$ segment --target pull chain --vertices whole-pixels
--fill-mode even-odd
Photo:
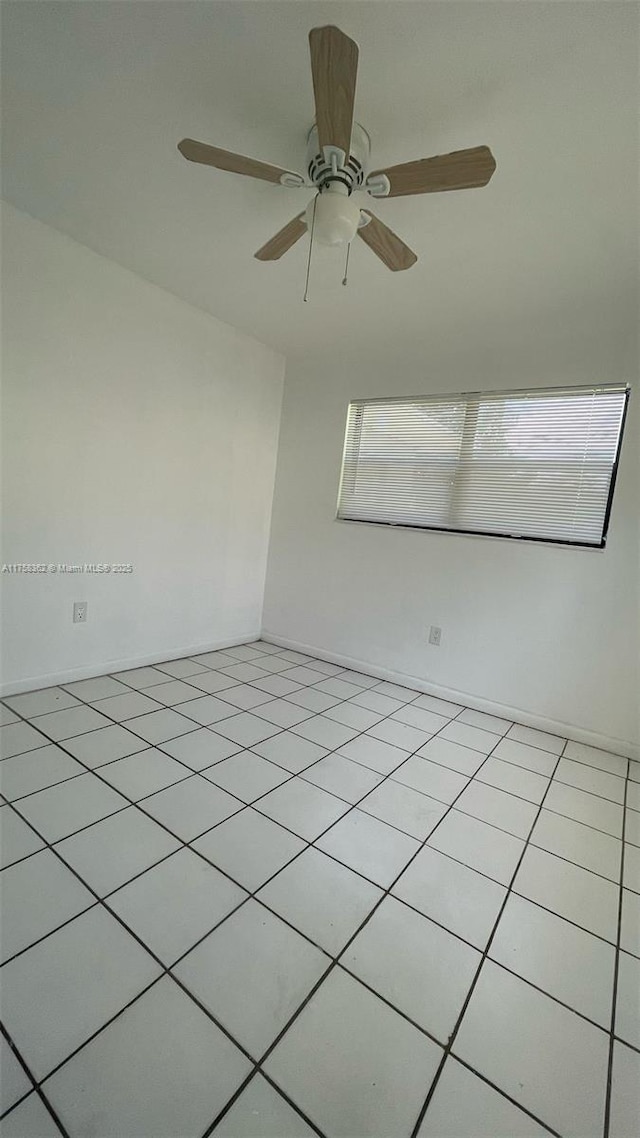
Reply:
[[[305,290],[303,298],[303,303],[308,301],[309,282],[311,261],[315,223],[317,200],[317,195],[314,200],[311,231],[307,266],[305,286]]]
[[[348,274],[349,259],[350,251],[350,243],[348,243],[347,246],[345,266],[345,272],[344,277],[342,281],[342,285],[346,286],[348,282],[347,280]]]

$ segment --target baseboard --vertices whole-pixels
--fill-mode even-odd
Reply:
[[[474,694],[438,685],[417,677],[390,669],[359,659],[287,638],[263,629],[261,635],[263,640],[358,671],[431,695],[528,726],[636,760],[640,760],[640,746],[632,742],[594,732],[576,725],[563,722],[508,705],[489,700]]]
[[[91,678],[129,669],[157,664],[168,660],[184,658],[239,645],[259,639],[260,632],[257,628],[250,632],[203,644],[177,647],[125,659],[110,660],[94,665],[88,665],[73,669],[30,677],[17,681],[10,681],[0,684],[0,696],[6,696]]]

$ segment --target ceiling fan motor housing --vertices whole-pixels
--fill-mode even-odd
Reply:
[[[321,190],[332,184],[343,184],[349,194],[354,191],[363,187],[369,165],[370,149],[370,137],[361,125],[354,122],[351,135],[350,154],[347,155],[337,147],[327,146],[320,150],[317,127],[313,127],[309,133],[307,147],[307,170],[310,181]]]

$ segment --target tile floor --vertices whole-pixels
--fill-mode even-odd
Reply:
[[[268,644],[261,642],[7,698],[1,706],[0,823],[2,830],[2,1133],[7,1138],[111,1136],[115,1138],[485,1138],[636,1138],[640,1127],[640,764]]]

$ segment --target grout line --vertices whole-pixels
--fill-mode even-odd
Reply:
[[[551,780],[539,806],[520,854],[481,958],[480,962],[473,978],[453,1029],[447,1042],[442,1059],[411,1133],[411,1138],[417,1138],[420,1129],[445,1065],[454,1045],[459,1029],[477,984],[489,952],[504,910],[511,894],[512,888],[528,848],[529,842],[543,806],[545,798],[551,784]],[[557,757],[554,773],[560,762],[561,755]]]
[[[14,1042],[5,1026],[0,1021],[0,1030],[15,1059],[20,1065],[32,1085],[30,1090],[13,1104],[10,1108],[2,1113],[1,1118],[4,1118],[23,1103],[34,1091],[64,1138],[70,1138],[70,1136],[50,1102],[33,1075],[28,1065]]]
[[[621,943],[621,933],[623,904],[626,814],[625,810],[629,783],[628,770],[625,782],[625,788],[623,810],[622,840],[621,845],[619,890],[616,941],[610,1028],[609,1051],[607,1069],[606,1092],[603,1132],[603,1138],[609,1138],[611,1115],[612,1086],[615,1034]]]
[[[272,1043],[268,1049],[262,1057],[255,1066],[254,1069],[241,1088],[236,1093],[233,1098],[225,1107],[223,1113],[226,1113],[236,1099],[243,1088],[250,1080],[254,1076],[255,1072],[259,1070],[262,1064],[266,1059],[270,1053],[280,1040],[284,1034],[290,1027],[294,1020],[306,1005],[320,985],[335,965],[339,964],[337,956],[330,965],[326,972],[323,975],[318,983],[314,987],[308,995],[306,999],[300,1007],[294,1014],[294,1015],[288,1022],[285,1027],[275,1040]],[[443,815],[443,816],[436,825],[430,832],[427,838],[422,841],[419,847],[414,854],[407,864],[405,865],[389,887],[385,890],[383,892],[382,896],[380,897],[378,902],[367,916],[362,924],[356,931],[341,951],[340,955],[346,951],[354,937],[358,935],[358,934],[364,926],[367,923],[371,916],[389,893],[399,878],[405,871],[408,866],[421,851],[424,847],[433,833],[444,819],[444,818],[448,816],[450,810],[454,808],[454,805],[457,800],[457,797],[452,804],[445,804],[439,803],[448,807]],[[259,903],[263,904],[269,911],[273,912],[268,905],[267,905],[259,899],[255,897],[255,893],[264,888],[268,883],[270,881],[281,872],[286,867],[280,867],[280,869],[276,870],[274,874],[272,874],[270,878],[260,884],[256,890],[252,893],[246,890],[245,887],[240,885],[240,883],[235,881],[229,874],[227,874],[217,866],[215,866],[215,863],[211,862],[203,855],[198,855],[205,858],[204,859],[207,863],[212,865],[216,868],[218,872],[220,872],[227,877],[236,884],[240,886],[243,890],[249,894],[240,904],[244,904],[246,900],[252,897],[260,902]],[[285,784],[295,778],[299,778],[300,777],[304,779],[304,775],[307,770],[312,769],[310,768],[320,762],[329,755],[337,752],[340,748],[338,747],[328,751],[313,763],[306,768],[302,771],[298,772],[291,772],[286,769],[288,768],[278,768],[286,771],[286,772],[290,777],[286,779],[281,785],[287,785]],[[157,959],[163,969],[162,975],[152,982],[152,985],[150,985],[143,991],[148,991],[151,986],[156,983],[158,979],[162,978],[163,975],[167,974],[171,975],[171,969],[174,968],[179,961],[196,947],[200,942],[199,940],[196,945],[192,945],[178,960],[173,962],[170,966],[165,967],[159,959],[159,958],[155,957],[155,953],[151,952],[150,954],[156,959]],[[404,765],[408,758],[416,755],[416,751],[413,752],[406,752],[405,758],[401,762],[394,770],[390,772],[386,775],[382,776],[378,785],[379,786],[384,782],[390,779],[393,781],[398,781],[391,777],[396,773],[400,766]],[[186,781],[191,777],[195,775],[202,775],[204,770],[212,770],[213,766],[218,765],[218,762],[222,762],[226,760],[217,760],[219,761],[209,765],[210,766],[199,771],[195,771],[193,768],[189,768],[185,763],[182,764],[185,768],[188,773],[185,774],[185,780],[179,780],[179,782]],[[461,795],[474,778],[475,778],[479,771],[490,756],[491,755],[487,755],[482,757],[482,761],[478,770],[475,774],[470,776],[466,775],[461,775],[465,780],[465,785],[460,792]],[[106,897],[110,896],[114,893],[119,891],[120,889],[124,889],[131,881],[136,879],[144,875],[144,873],[148,872],[154,866],[148,867],[137,874],[122,885],[118,887],[109,894],[105,895]],[[535,826],[535,822],[539,816],[540,812],[542,808],[542,802],[539,807],[536,815],[536,819],[535,819],[528,838],[523,849],[516,869],[512,878],[512,883],[514,878],[525,851],[526,851],[527,845],[531,836],[531,832],[533,831],[533,826]],[[359,799],[358,799],[356,803],[349,804],[349,808],[345,812],[337,821],[342,821],[342,819],[346,817],[351,811],[351,810],[356,809],[359,804],[364,800],[370,792],[368,792]],[[299,851],[299,853],[287,863],[286,862],[286,866],[290,865],[292,861],[296,860],[297,857],[302,855],[306,850],[310,848],[314,848],[312,843],[308,842],[306,839],[302,839],[305,843],[304,847]],[[287,925],[296,931],[298,935],[302,935],[302,936],[313,944],[314,943],[311,938],[307,937],[292,925],[286,919],[281,917],[280,914],[276,914],[280,920],[284,920]],[[190,843],[196,840],[196,838],[192,838],[187,841],[179,837],[177,839],[180,843],[182,848],[192,849]],[[236,707],[234,707],[234,713],[241,713],[243,712],[256,715],[256,710],[257,709],[239,709]],[[161,750],[164,743],[169,742],[169,740],[164,740],[163,743],[153,744],[146,740],[142,740],[149,745],[147,746],[151,748],[156,747]],[[276,738],[278,734],[283,734],[288,732],[292,734],[296,734],[296,731],[290,731],[290,729],[285,728],[279,730],[275,732],[272,738]],[[416,692],[412,700],[407,701],[403,706],[408,706],[418,698],[425,693]],[[53,848],[49,842],[45,840],[45,846],[51,850],[55,853],[57,853],[57,855],[63,862],[65,864],[64,860],[59,853],[55,850]],[[243,809],[251,809],[254,807],[254,803],[247,804],[243,802],[240,809],[237,813],[241,813]],[[216,734],[215,729],[215,725],[204,725],[200,724],[197,726],[201,729],[211,729],[214,734]],[[85,767],[86,771],[90,773],[95,773],[97,777],[101,777],[97,773],[101,768],[97,768]],[[224,821],[228,821],[228,818],[223,819],[213,827],[206,831],[204,831],[204,834],[209,833],[219,825],[222,825]],[[130,805],[137,806],[137,802],[129,799],[128,800],[126,795],[122,795],[127,801],[127,807],[123,807],[123,810],[127,808],[129,804]],[[369,729],[368,728],[364,730],[356,733],[352,738],[357,738],[363,735],[366,735]],[[384,825],[390,826],[393,829],[398,829],[398,828],[387,822],[383,819],[375,819],[379,822]],[[111,913],[120,922],[127,931],[131,933],[131,931],[128,927],[123,921],[118,918],[117,914]],[[325,833],[333,827],[336,823],[331,823],[331,825],[326,828],[318,837],[314,839],[314,842]],[[222,698],[222,695],[217,693],[210,693],[202,692],[202,696],[208,695],[212,695],[216,698]],[[134,934],[133,934],[135,939],[148,951],[150,951],[141,939]],[[381,717],[378,722],[382,722],[383,719],[390,719],[394,713],[393,711],[386,716]],[[235,754],[240,754],[244,752],[256,753],[251,751],[250,747],[240,749],[242,750]],[[160,825],[170,833],[172,833],[169,828],[165,826],[161,823],[159,823],[157,819],[153,818],[153,821]],[[86,885],[81,876],[73,870],[73,867],[70,867],[72,871],[78,878],[82,883]],[[124,721],[124,724],[114,720],[115,725],[124,726],[125,731],[129,729],[126,727],[126,721]],[[150,797],[154,794],[161,793],[161,789],[169,789],[169,785],[165,788],[161,788],[160,790],[152,792],[152,794],[143,797]],[[341,703],[345,703],[349,702],[352,697],[348,697],[350,698],[346,700],[338,700],[334,707]],[[231,1036],[224,1028],[221,1030],[224,1030],[226,1035],[238,1046],[237,1041],[233,1040],[233,1036]],[[121,1009],[113,1018],[107,1022],[112,1023],[114,1019],[119,1015],[123,1013],[121,1012],[127,1009]],[[205,1009],[203,1009],[206,1013],[213,1021],[214,1023],[218,1023],[213,1016]],[[223,920],[225,920],[230,916],[231,916],[233,912],[237,912],[238,906],[236,906],[232,911],[232,913],[227,914]],[[165,855],[160,861],[164,861],[168,857],[172,856],[174,852],[180,852],[177,850],[169,854]],[[288,1096],[282,1091],[280,1087],[278,1087],[278,1092],[283,1095],[288,1102]],[[69,1061],[72,1056],[67,1056],[62,1062],[59,1066],[60,1066]],[[202,940],[206,939],[206,937],[210,935],[213,930],[211,929],[200,939]],[[264,795],[259,796],[258,798],[253,801],[259,801],[261,797],[264,797],[272,791],[266,791]],[[98,904],[104,904],[104,898],[97,897]],[[91,1038],[93,1038],[107,1025],[103,1025]],[[170,707],[165,708],[161,707],[157,710],[174,710],[174,708]],[[135,757],[135,754],[139,754],[143,752],[135,752],[130,756],[122,756],[123,758],[130,757]],[[119,761],[119,759],[114,759],[116,760],[111,760],[105,764],[100,765],[111,765],[111,762]],[[503,737],[496,737],[496,747]],[[222,1115],[220,1115],[214,1122],[211,1126],[216,1125]],[[454,720],[447,720],[443,726],[444,727],[439,730],[443,730],[445,725],[446,727],[450,721],[451,722]],[[37,833],[37,831],[34,826],[32,826],[27,820],[27,823],[30,827],[32,829]],[[265,1076],[272,1085],[277,1086],[273,1082],[269,1077],[270,1076]],[[321,946],[316,945],[321,951],[328,955],[325,949],[322,949]],[[313,1123],[311,1123],[314,1129],[317,1133],[321,1133]],[[345,800],[340,799],[338,795],[331,795],[341,802]],[[20,716],[20,719],[24,721],[22,717],[19,712],[13,712],[13,714]],[[80,1047],[85,1047],[90,1040],[86,1040]],[[321,786],[319,789],[324,791],[324,793],[332,794],[332,792],[324,790]],[[209,1127],[205,1133],[210,1134],[212,1130],[212,1127]],[[380,685],[374,685],[374,689],[364,689],[365,691],[370,690],[375,693],[375,687]],[[193,994],[184,989],[191,998],[194,999]],[[265,759],[263,755],[258,757],[262,758],[265,761],[270,762],[273,760]],[[138,995],[131,1003],[135,1002],[144,992]],[[218,927],[223,922],[219,921],[214,927],[214,929]],[[408,788],[415,791],[413,792],[417,793],[425,793],[420,791],[416,791],[415,788]],[[510,891],[510,886],[505,897],[505,903]],[[481,872],[471,866],[472,867],[468,867],[475,872]],[[530,1113],[524,1108],[520,1107],[520,1104],[516,1104],[520,1109],[524,1109],[526,1113]],[[174,759],[174,761],[181,762],[181,760],[175,759],[175,755],[170,757]],[[109,912],[113,912],[109,908],[109,906],[105,904],[105,909],[106,907]],[[452,935],[458,935],[450,931],[452,930],[445,930]],[[199,851],[195,850],[192,850],[192,853],[199,854]],[[488,946],[483,956],[483,960],[486,955],[488,950]],[[180,682],[176,676],[171,678],[179,682]],[[286,702],[286,697],[274,697],[274,699],[284,698]],[[60,746],[60,742],[53,741],[56,745]],[[440,733],[436,732],[431,738],[433,738]],[[570,1009],[576,1014],[580,1015],[582,1013],[575,1013],[575,1009]],[[309,688],[311,688],[315,685],[305,685]],[[64,740],[61,747],[64,752]],[[397,1014],[403,1014],[394,1008]],[[82,829],[87,829],[91,827],[89,826],[85,827],[82,827]],[[343,756],[350,761],[356,761],[354,760],[350,760],[347,756]],[[592,871],[586,870],[586,867],[580,867],[585,869],[588,873]],[[75,756],[71,756],[77,761],[82,762],[79,760],[77,760]],[[139,807],[142,813],[147,813]],[[364,877],[366,875],[358,874],[358,876]],[[47,1078],[49,1078],[53,1072],[50,1072]],[[113,789],[114,789],[109,782],[107,784]],[[277,762],[273,762],[275,766],[278,766]],[[97,895],[94,891],[90,889],[90,892],[94,892],[94,895]],[[321,712],[317,713],[311,713],[314,714],[324,714]],[[379,771],[374,772],[378,775],[380,775]],[[304,736],[297,736],[300,738],[304,739]],[[174,783],[170,785],[177,785],[180,783]],[[424,795],[424,797],[433,797],[428,795]],[[378,998],[385,999],[382,997],[380,997],[377,992]],[[462,714],[463,708],[458,714]],[[272,724],[270,723],[270,726],[279,726]],[[334,858],[332,859],[338,862],[338,859]],[[350,871],[358,873],[358,871],[352,870]],[[296,1108],[300,1114],[301,1113],[299,1109],[300,1108]],[[488,825],[491,825],[491,823],[484,822]],[[418,728],[414,728],[414,730],[421,730]],[[63,710],[73,710],[71,709],[60,709]],[[105,779],[100,780],[106,783]],[[281,826],[282,826],[282,823],[276,823]],[[176,978],[174,977],[175,982],[178,982]],[[485,1077],[484,1081],[489,1082]],[[261,717],[257,714],[256,717],[259,718]],[[284,829],[289,829],[286,827],[281,827]],[[300,835],[296,835],[296,837],[300,838]],[[442,856],[448,856],[450,855],[444,854]],[[244,1048],[240,1047],[241,1050],[244,1051]],[[137,801],[144,801],[144,798],[140,800]],[[92,823],[89,825],[98,824],[96,823]],[[197,727],[194,727],[194,730],[197,730]],[[511,764],[517,766],[520,764]],[[549,786],[551,785],[551,781],[549,781]],[[236,815],[232,815],[228,817],[233,817]],[[424,917],[426,914],[420,914]],[[475,945],[471,947],[474,947],[478,951]],[[333,677],[324,677],[327,678],[335,678]],[[159,862],[156,862],[155,865],[159,864]],[[376,736],[368,736],[374,738]],[[344,744],[340,744],[340,746],[344,746]],[[461,772],[453,772],[459,774]],[[503,791],[503,793],[511,793],[507,792]],[[100,819],[97,821],[101,821],[104,819]],[[333,855],[325,855],[330,857]],[[458,860],[453,858],[450,860]],[[425,918],[430,920],[433,918]],[[310,714],[309,718],[313,717]],[[421,747],[425,744],[420,744]],[[148,748],[143,748],[144,751]],[[403,747],[398,749],[403,750]],[[268,820],[273,821],[273,818]],[[177,836],[172,834],[172,836],[177,837]],[[65,839],[60,839],[61,842]],[[563,860],[570,860],[568,859],[560,859]],[[413,908],[413,905],[408,907]],[[501,915],[502,909],[501,910],[499,916]],[[504,1094],[504,1091],[499,1093]],[[557,768],[557,761],[556,763],[556,770]],[[43,790],[49,788],[42,788]],[[15,812],[19,814],[18,810]],[[478,820],[483,821],[482,818]],[[483,874],[482,874],[482,876],[488,876]],[[462,940],[464,938],[457,938]],[[394,721],[397,722],[403,722],[401,721]],[[452,769],[450,768],[443,768],[446,769]],[[61,785],[59,784],[52,784],[55,785]],[[30,856],[36,856],[34,855],[27,855]],[[504,1097],[510,1098],[505,1095]],[[201,698],[199,696],[195,698]],[[96,729],[100,731],[100,728]],[[457,744],[463,746],[463,744]],[[364,769],[370,769],[369,767]],[[522,768],[526,770],[528,768]],[[541,777],[547,777],[546,775]],[[314,783],[309,785],[315,785]],[[418,840],[415,837],[414,840]],[[559,856],[558,854],[553,856]],[[86,913],[89,910],[85,910]],[[439,922],[433,922],[437,924]],[[595,933],[590,935],[596,935]],[[340,967],[344,967],[342,964]],[[493,1085],[490,1082],[489,1085]],[[531,1117],[535,1117],[532,1114]],[[540,773],[538,772],[532,772],[535,773]],[[71,781],[69,780],[63,780],[66,781]],[[500,788],[494,788],[497,789],[502,789]],[[27,860],[25,859],[19,859],[22,860]],[[377,887],[380,888],[379,884]],[[46,934],[49,935],[54,935],[52,934]],[[549,1129],[548,1125],[546,1128]],[[138,690],[137,688],[133,690]],[[152,714],[151,712],[147,714]],[[187,732],[188,734],[192,732]],[[235,757],[234,755],[230,757]],[[597,767],[593,769],[598,769]],[[73,777],[78,777],[77,775]],[[547,791],[549,788],[547,786]],[[108,816],[113,816],[112,814]],[[398,832],[403,832],[402,830]],[[13,864],[18,864],[17,862]],[[74,917],[70,919],[75,919]],[[361,983],[363,981],[358,981]],[[500,1088],[495,1088],[498,1090]],[[417,748],[418,750],[421,748]],[[117,811],[117,813],[121,811]],[[28,947],[32,947],[31,945]],[[522,977],[519,979],[523,979]],[[79,1050],[79,1048],[75,1050]],[[253,1062],[253,1058],[251,1061]],[[480,1076],[481,1078],[484,1076]],[[558,760],[559,762],[559,755]],[[367,880],[369,879],[364,878]],[[72,1053],[75,1054],[76,1052]],[[545,794],[546,797],[546,791]],[[413,837],[413,835],[410,836]],[[372,883],[377,884],[378,883]],[[495,927],[494,930],[495,933]],[[492,935],[493,938],[493,932]],[[562,1001],[556,1001],[561,1002]],[[321,682],[323,681],[318,681]],[[223,689],[226,690],[228,689]],[[297,706],[299,705],[294,705]],[[330,709],[325,709],[328,710]],[[413,725],[408,725],[411,726]],[[164,753],[166,752],[161,752]],[[418,756],[421,757],[423,756]],[[359,764],[362,765],[364,764]],[[436,764],[439,765],[441,764]],[[481,781],[483,780],[478,780]],[[33,792],[36,793],[38,792]],[[122,792],[117,792],[120,793]],[[228,793],[230,792],[225,792]],[[434,800],[437,801],[439,800]],[[577,820],[572,820],[575,821]],[[493,827],[496,828],[498,827]],[[70,836],[72,835],[67,835]],[[204,835],[199,835],[202,836]],[[610,836],[612,835],[607,835]],[[517,839],[520,840],[522,839]],[[343,863],[338,863],[341,864]],[[494,879],[489,879],[492,880]],[[420,910],[415,910],[418,911]],[[57,931],[59,930],[54,930]],[[178,985],[181,986],[183,985]],[[531,985],[534,986],[536,985]],[[553,998],[555,997],[550,997]],[[565,1006],[567,1005],[562,1005]],[[585,1018],[587,1017],[582,1017]],[[593,1021],[588,1021],[591,1022]],[[296,1104],[291,1104],[294,1105]]]

